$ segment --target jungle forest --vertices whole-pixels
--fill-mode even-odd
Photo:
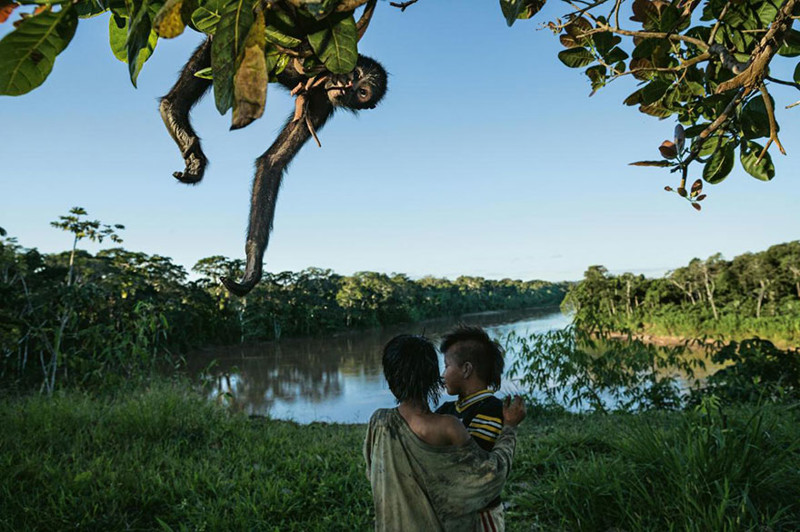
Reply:
[[[800,530],[800,242],[794,236],[727,257],[701,230],[710,199],[732,185],[727,179],[736,172],[772,188],[791,128],[790,111],[800,103],[800,31],[792,27],[800,12],[797,0],[564,0],[552,20],[541,19],[547,0],[499,0],[494,13],[508,31],[527,24],[552,33],[560,48],[553,59],[586,82],[594,96],[625,78],[631,85],[619,113],[635,108],[654,127],[650,155],[622,162],[649,176],[647,186],[672,199],[694,224],[680,227],[687,241],[702,241],[706,254],[652,277],[586,262],[584,278],[553,281],[472,275],[433,276],[380,271],[335,272],[323,263],[290,271],[273,271],[268,250],[284,177],[300,153],[307,153],[337,109],[379,117],[392,72],[360,44],[377,17],[423,12],[432,0],[0,0],[0,98],[19,104],[45,84],[78,30],[97,23],[107,25],[110,50],[135,88],[159,42],[192,34],[202,37],[166,95],[155,104],[181,163],[170,185],[200,184],[209,161],[189,115],[203,96],[239,130],[273,111],[266,95],[279,85],[286,89],[294,107],[255,161],[243,257],[209,253],[189,267],[166,255],[123,248],[135,220],[120,224],[102,220],[80,205],[52,213],[50,230],[64,237],[63,252],[40,251],[0,218],[0,494],[0,530],[371,530],[376,514],[362,452],[367,419],[313,417],[310,423],[247,408],[243,401],[255,389],[264,401],[303,404],[298,390],[311,382],[314,408],[328,397],[333,409],[347,402],[371,409],[394,406],[379,365],[379,347],[354,355],[360,337],[379,338],[400,327],[438,340],[438,327],[491,317],[486,329],[505,349],[506,370],[498,395],[521,394],[528,410],[502,496],[507,530],[654,531]],[[472,64],[464,70],[442,64],[439,73],[467,84],[494,74],[491,64]],[[529,210],[547,208],[546,180],[569,189],[568,175],[547,175]],[[552,104],[505,91],[502,78],[497,92],[521,107]],[[290,365],[291,344],[303,343],[311,369]],[[259,371],[295,393],[279,398],[280,384],[259,387],[248,381]],[[562,208],[576,225],[585,224],[579,201]],[[632,226],[648,207],[631,204],[631,215],[612,213]],[[522,160],[530,154],[510,150],[492,157]],[[133,134],[115,124],[115,135],[131,146]],[[495,126],[516,110],[510,105],[495,115]],[[510,312],[528,312],[520,322],[503,321]],[[227,348],[226,360],[203,358]],[[456,10],[439,24],[458,24]],[[485,43],[499,54],[510,54],[497,43]],[[319,345],[345,345],[336,354]],[[125,163],[145,157],[124,152]]]

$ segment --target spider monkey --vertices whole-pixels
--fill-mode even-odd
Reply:
[[[324,83],[313,85],[305,94],[305,106],[306,120],[289,119],[268,150],[256,159],[256,168],[253,184],[246,247],[246,269],[242,280],[238,282],[228,278],[220,279],[227,289],[238,296],[246,295],[261,279],[263,258],[271,231],[278,192],[285,169],[316,130],[321,129],[337,108],[343,108],[355,113],[360,110],[374,108],[382,99],[387,89],[387,73],[379,62],[359,54],[354,71],[343,75],[329,75]],[[191,125],[189,118],[190,110],[209,88],[212,82],[194,75],[197,71],[211,66],[211,37],[193,53],[172,89],[160,100],[160,113],[169,133],[177,144],[185,161],[185,171],[172,173],[174,177],[183,183],[196,184],[202,179],[207,162],[198,137]],[[278,83],[291,90],[308,81],[308,75],[299,72],[294,61],[290,61],[288,66],[277,77]]]

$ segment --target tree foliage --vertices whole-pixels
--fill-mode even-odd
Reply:
[[[678,120],[674,137],[660,144],[661,159],[640,161],[634,165],[664,167],[679,175],[677,187],[665,187],[690,201],[695,210],[701,210],[702,193],[692,194],[687,187],[692,163],[699,163],[703,169],[691,177],[714,185],[723,181],[737,164],[756,179],[769,181],[776,173],[770,150],[774,145],[782,153],[775,102],[769,90],[775,83],[800,88],[800,65],[794,65],[792,79],[780,79],[771,72],[787,69],[776,64],[776,57],[794,58],[800,54],[800,32],[792,28],[794,18],[800,14],[799,0],[629,0],[565,1],[566,13],[548,24],[565,48],[557,57],[567,67],[583,70],[595,92],[618,78],[631,76],[639,85],[623,102],[647,115]],[[0,0],[0,23],[19,5],[37,6],[14,22],[16,29],[0,40],[0,94],[21,95],[44,83],[58,54],[68,46],[80,20],[110,11],[109,40],[114,56],[127,63],[133,85],[145,61],[151,56],[159,39],[179,37],[186,27],[213,37],[212,67],[195,75],[213,78],[215,103],[221,114],[233,109],[233,127],[242,127],[263,114],[268,83],[291,62],[313,82],[318,75],[350,72],[356,63],[358,38],[367,30],[377,0],[56,0],[51,2]],[[501,12],[508,24],[533,17],[544,5],[546,0],[500,0]],[[404,10],[418,1],[390,3]],[[355,10],[367,4],[356,22]]]
[[[193,346],[279,339],[291,336],[316,335],[482,311],[559,305],[568,285],[541,281],[491,280],[478,277],[460,277],[454,281],[429,277],[415,281],[402,274],[360,272],[345,277],[327,269],[309,268],[299,272],[266,273],[263,281],[245,298],[232,297],[219,283],[219,277],[240,274],[244,262],[217,256],[201,259],[192,270],[200,277],[190,281],[187,271],[167,257],[117,248],[104,249],[93,255],[76,247],[78,241],[95,233],[96,239],[116,234],[111,226],[85,219],[86,212],[77,207],[52,225],[74,233],[72,250],[47,255],[23,247],[12,237],[0,236],[0,386],[17,383],[22,386],[41,385],[49,392],[62,385],[113,386],[121,380],[147,378],[156,368],[181,364],[180,354]]]
[[[721,334],[728,337],[741,338],[757,335],[800,346],[800,240],[773,246],[762,252],[746,253],[726,261],[719,253],[704,259],[694,259],[687,265],[670,272],[663,278],[650,279],[628,273],[617,276],[609,274],[603,266],[592,266],[585,272],[584,279],[571,287],[564,301],[564,307],[575,312],[577,322],[587,329],[629,330],[679,336]]]

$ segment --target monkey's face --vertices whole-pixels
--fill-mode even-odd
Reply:
[[[387,86],[387,73],[378,62],[364,56],[359,56],[358,62],[355,69],[348,74],[331,76],[325,85],[329,100],[335,106],[340,106],[355,110],[374,108],[384,96]]]

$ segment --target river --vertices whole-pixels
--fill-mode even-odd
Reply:
[[[286,339],[276,342],[202,349],[187,355],[189,373],[197,378],[203,378],[210,385],[210,397],[232,403],[232,407],[254,415],[262,415],[305,423],[314,421],[348,423],[366,423],[375,409],[394,406],[395,402],[382,375],[381,352],[383,345],[395,335],[401,333],[424,334],[437,343],[440,337],[459,322],[484,327],[493,338],[500,340],[512,333],[525,336],[568,326],[570,319],[555,309],[529,309],[531,310],[489,312],[363,331],[343,333],[332,337]],[[505,378],[499,396],[517,390],[513,381]],[[506,367],[510,367],[515,355],[512,351],[506,358]]]

